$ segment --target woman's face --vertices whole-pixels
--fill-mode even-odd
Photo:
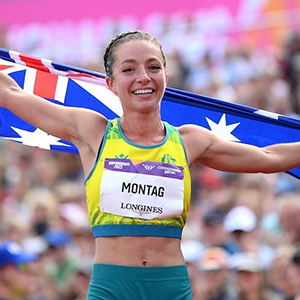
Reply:
[[[167,76],[165,72],[162,55],[159,47],[154,43],[147,41],[130,41],[118,46],[115,50],[114,54],[115,62],[113,66],[113,78],[107,77],[107,83],[110,90],[120,98],[125,114],[129,110],[144,113],[159,109],[160,102],[165,90],[167,82]]]

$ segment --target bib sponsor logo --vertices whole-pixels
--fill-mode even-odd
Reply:
[[[123,210],[128,210],[136,213],[141,217],[146,214],[150,214],[152,213],[157,214],[161,214],[163,213],[163,209],[164,208],[155,206],[138,204],[132,203],[127,203],[121,202],[121,204],[120,208]]]

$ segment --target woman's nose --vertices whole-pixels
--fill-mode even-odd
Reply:
[[[149,82],[151,79],[146,69],[145,68],[141,68],[138,73],[137,76],[137,82],[146,83],[144,82]]]

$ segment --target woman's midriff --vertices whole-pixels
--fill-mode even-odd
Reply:
[[[96,238],[96,246],[95,263],[110,264],[130,266],[163,266],[184,265],[185,263],[180,246],[180,240],[175,238],[153,237],[144,237],[118,236],[116,237],[100,237]]]

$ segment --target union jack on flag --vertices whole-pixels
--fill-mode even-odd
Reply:
[[[250,144],[260,147],[278,143],[286,143],[300,141],[300,121],[296,119],[261,110],[195,94],[185,91],[167,88],[161,104],[161,111],[162,119],[177,127],[183,124],[196,124],[206,128],[222,138],[235,142]],[[107,89],[105,81],[105,75],[87,70],[57,63],[44,59],[21,54],[10,50],[0,49],[0,70],[8,74],[25,90],[40,96],[59,105],[87,108],[100,112],[109,119],[122,115],[122,109],[119,98]],[[53,150],[78,153],[77,148],[71,143],[48,134],[22,120],[6,109],[0,107],[0,136],[23,144]],[[300,168],[296,168],[286,172],[300,179]]]
[[[9,75],[27,92],[35,94],[60,105],[73,106],[93,109],[98,111],[111,118],[122,115],[122,110],[119,99],[107,89],[104,75],[86,70],[79,69],[69,66],[57,64],[51,61],[17,53],[17,52],[0,49],[0,70]],[[2,137],[29,145],[51,150],[55,150],[78,153],[77,148],[72,144],[67,141],[54,137],[40,130],[19,118],[6,109],[0,107],[0,118],[1,122],[0,133]]]

